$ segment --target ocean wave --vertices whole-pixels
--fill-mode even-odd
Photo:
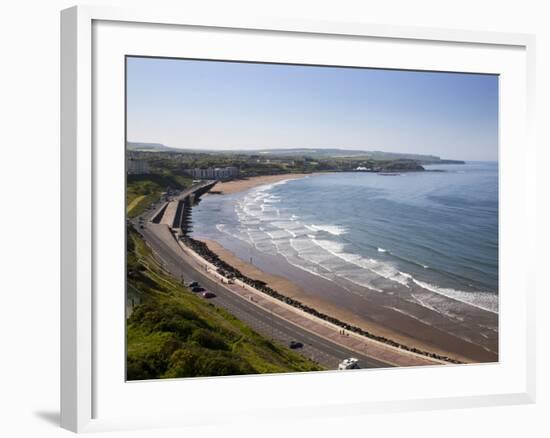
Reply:
[[[321,273],[318,269],[315,269],[315,266],[321,266],[319,265],[311,264],[305,265],[302,260],[296,260],[296,257],[291,256],[282,254],[285,259],[286,259],[288,263],[295,267],[311,274],[319,277],[329,281],[335,282],[335,274],[328,272]],[[342,287],[347,290],[347,287],[343,286]]]
[[[465,291],[448,288],[443,288],[420,280],[405,272],[400,271],[388,263],[381,262],[375,259],[362,257],[362,256],[350,253],[344,250],[345,245],[333,241],[313,239],[313,242],[338,257],[357,266],[371,271],[387,280],[398,283],[410,289],[414,284],[421,288],[457,301],[494,313],[498,313],[498,296],[489,292],[469,291]],[[368,280],[372,285],[372,279]]]
[[[312,224],[314,225],[306,225],[306,228],[307,227],[313,231],[323,231],[335,236],[339,236],[347,233],[348,232],[347,228],[342,226],[336,225],[316,225]]]
[[[446,297],[481,309],[487,311],[498,314],[498,295],[488,292],[483,292],[463,291],[450,288],[444,288],[425,282],[413,278],[412,281],[417,285],[422,288]]]
[[[461,315],[457,314],[456,311],[450,310],[455,307],[446,303],[437,302],[429,304],[429,297],[427,297],[423,294],[416,294],[412,293],[411,296],[415,302],[428,309],[452,319],[456,320],[460,322],[464,322],[465,318]]]
[[[425,301],[419,294],[414,294],[414,293],[410,295],[414,300],[416,302],[422,306],[437,313],[442,313],[442,312],[430,304]]]
[[[287,230],[281,229],[277,229],[279,230],[273,230],[265,231],[266,234],[269,235],[272,240],[280,240],[285,238],[292,237],[292,234]]]
[[[287,230],[291,229],[292,230],[303,228],[301,224],[295,222],[293,221],[287,220],[283,219],[275,221],[270,222],[270,225],[277,228]]]
[[[268,232],[250,228],[248,228],[245,230],[249,237],[252,242],[256,243],[259,241],[270,240],[274,239],[270,236]]]
[[[265,203],[260,205],[260,209],[263,213],[268,212],[277,212],[278,214],[279,210],[277,208],[269,205],[266,205]]]
[[[274,187],[286,184],[287,183],[293,179],[291,178],[289,179],[283,180],[273,183],[271,183],[259,186],[252,189],[249,193],[251,195],[259,194],[263,194],[267,191],[271,190]]]
[[[407,274],[405,275],[390,264],[381,262],[375,259],[362,257],[363,256],[344,251],[345,245],[339,242],[321,239],[312,239],[316,244],[336,257],[356,266],[370,271],[387,280],[396,282],[406,287],[409,287],[410,276]]]

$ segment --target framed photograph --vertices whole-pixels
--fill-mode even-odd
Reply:
[[[535,239],[532,116],[534,40],[532,36],[453,30],[393,27],[364,24],[222,17],[76,6],[61,13],[62,135],[62,371],[62,426],[76,432],[240,421],[248,418],[303,417],[534,402],[534,288],[530,255]]]

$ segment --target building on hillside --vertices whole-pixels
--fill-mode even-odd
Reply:
[[[127,174],[148,174],[150,171],[149,164],[146,160],[142,160],[134,158],[127,158],[127,169],[126,167]]]
[[[210,168],[212,167],[204,169],[199,168],[191,169],[187,170],[187,173],[195,179],[199,179],[226,180],[238,177],[240,172],[238,167],[234,167],[214,168]]]

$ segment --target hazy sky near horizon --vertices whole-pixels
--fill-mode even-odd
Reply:
[[[498,155],[498,76],[485,75],[286,65],[129,57],[127,61],[127,141],[159,143],[172,147],[204,149],[325,148],[338,148],[438,155],[443,158],[474,160],[496,160]]]

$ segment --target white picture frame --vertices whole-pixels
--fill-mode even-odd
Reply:
[[[391,412],[410,410],[529,403],[535,400],[534,286],[528,260],[518,263],[511,274],[507,268],[517,260],[512,251],[520,245],[529,248],[523,254],[534,254],[535,234],[535,171],[525,158],[536,150],[532,134],[535,40],[531,35],[387,26],[359,23],[318,22],[305,20],[246,17],[195,16],[191,12],[152,10],[140,11],[80,5],[61,12],[61,426],[75,432],[201,424],[215,416],[217,423],[251,416],[272,419],[283,414],[295,417]],[[394,47],[376,61],[383,66],[416,69],[487,72],[503,75],[501,110],[500,190],[501,212],[501,274],[506,276],[503,290],[514,287],[516,297],[503,292],[505,298],[500,317],[502,358],[498,364],[415,368],[391,370],[391,380],[403,389],[388,387],[387,397],[382,396],[386,375],[370,373],[313,373],[288,375],[176,380],[159,382],[124,383],[116,369],[124,354],[120,344],[106,338],[105,332],[123,331],[124,313],[116,314],[124,293],[120,288],[120,303],[106,308],[108,298],[97,299],[105,284],[119,285],[123,272],[111,275],[104,268],[107,237],[112,242],[124,234],[119,224],[108,230],[106,210],[118,208],[124,166],[119,154],[108,163],[97,147],[120,138],[117,124],[123,118],[119,59],[122,54],[173,54],[182,48],[176,40],[183,29],[186,38],[195,38],[194,56],[212,57],[208,50],[237,59],[258,60],[275,59],[300,60],[300,52],[281,54],[276,39],[307,39],[310,45],[335,40],[334,48],[325,44],[324,57],[333,56],[337,63],[347,62],[333,54],[337,45],[356,44],[382,44]],[[169,410],[164,403],[142,406],[146,400],[171,400],[183,387],[194,394],[214,395],[216,390],[241,392],[238,406],[223,412],[223,400],[211,406],[208,416],[181,406]],[[301,378],[309,394],[297,395],[291,404],[281,394]],[[508,158],[514,144],[521,144],[522,157],[512,164]],[[263,406],[250,402],[252,394],[272,393]],[[343,392],[361,383],[372,389],[371,393]],[[106,190],[105,180],[116,174],[113,194]],[[218,45],[220,32],[232,32],[225,46]],[[422,61],[406,57],[406,53],[416,47]],[[270,45],[259,48],[256,40],[268,35]],[[522,239],[516,239],[509,231],[522,228]],[[119,409],[125,400],[133,400],[132,409]],[[453,380],[455,388],[441,386],[441,382]],[[118,362],[105,362],[111,352]],[[401,53],[398,66],[395,61],[396,53]],[[429,54],[440,53],[438,60]],[[147,37],[140,38],[147,28]]]

